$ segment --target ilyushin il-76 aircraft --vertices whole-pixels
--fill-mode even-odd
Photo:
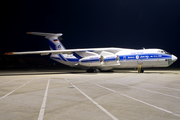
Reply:
[[[62,34],[63,33],[58,33],[56,34],[52,33],[30,32],[26,32],[29,34],[43,36],[47,39],[49,46],[51,50],[37,51],[20,52],[16,52],[4,53],[7,55],[15,55],[30,54],[34,54],[47,55],[51,53],[50,58],[56,61],[69,66],[74,67],[85,68],[87,72],[92,72],[109,71],[114,69],[115,68],[138,68],[138,73],[142,73],[144,72],[143,68],[158,67],[167,67],[169,66],[177,60],[177,56],[170,54],[164,50],[160,49],[141,49],[137,50],[137,49],[115,48],[98,48],[76,49],[65,49],[65,48],[59,40],[58,38],[61,38]]]

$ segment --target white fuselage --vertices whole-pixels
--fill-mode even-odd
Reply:
[[[51,55],[51,58],[63,64],[65,64],[74,67],[78,66],[93,67],[97,67],[103,70],[107,70],[115,68],[137,68],[139,64],[144,68],[153,67],[166,67],[172,64],[177,58],[173,55],[171,55],[160,49],[144,49],[140,50],[122,50],[112,55],[120,57],[119,58],[118,61],[112,58],[112,60],[110,54],[113,54],[111,53],[103,55],[104,57],[109,58],[105,56],[110,56],[109,59],[103,61],[102,62],[100,58],[101,54],[100,54],[96,56],[89,56],[89,57],[85,59],[83,57],[83,61],[80,59],[79,59],[72,54],[67,54]]]

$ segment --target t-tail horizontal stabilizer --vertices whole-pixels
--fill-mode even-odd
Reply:
[[[52,37],[54,37],[59,38],[57,37],[64,35],[61,33],[49,33],[35,32],[26,32],[27,34],[31,34],[35,35],[44,36],[47,38]]]

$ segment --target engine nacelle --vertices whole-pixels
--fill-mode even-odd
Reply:
[[[119,64],[119,56],[117,55],[118,56],[114,55],[110,55],[106,56],[92,56],[83,58],[79,60],[79,64],[84,66],[93,67],[100,66],[104,66],[109,65],[107,66],[111,65],[115,65]]]
[[[113,64],[111,65],[119,64],[119,56],[117,55],[118,56],[114,55],[109,55],[107,56],[103,56],[103,65],[110,65]]]
[[[85,66],[91,66],[89,67],[97,66],[101,66],[103,61],[103,57],[101,56],[89,56],[91,57],[86,57],[79,60],[79,64]]]

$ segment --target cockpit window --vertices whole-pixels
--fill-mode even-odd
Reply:
[[[167,54],[171,55],[169,52],[165,51],[165,54]]]
[[[166,53],[162,50],[159,50],[158,53]]]
[[[158,52],[164,54],[171,54],[168,52],[163,50],[159,50]]]

